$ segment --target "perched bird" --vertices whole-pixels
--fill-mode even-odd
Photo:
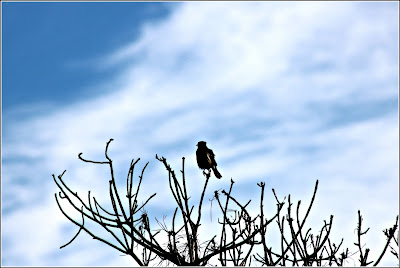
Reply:
[[[207,147],[205,141],[199,141],[197,145],[198,147],[196,154],[197,161],[199,168],[203,169],[203,170],[207,169],[208,170],[212,169],[216,178],[220,179],[222,176],[216,168],[217,164],[215,160],[215,155],[212,150]]]

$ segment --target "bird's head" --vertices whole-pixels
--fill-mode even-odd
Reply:
[[[199,141],[197,144],[198,147],[206,146],[206,142],[204,141]]]

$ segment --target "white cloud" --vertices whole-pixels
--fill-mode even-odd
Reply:
[[[106,85],[95,85],[109,90],[104,94],[48,110],[44,114],[36,107],[34,114],[7,124],[3,132],[3,211],[2,230],[7,249],[3,249],[3,265],[128,265],[127,258],[109,254],[112,249],[89,242],[82,239],[70,245],[65,257],[57,247],[74,235],[74,230],[65,235],[61,226],[70,225],[56,209],[52,194],[55,189],[50,175],[67,169],[66,180],[84,193],[86,189],[92,189],[107,203],[107,168],[78,162],[77,154],[82,151],[85,158],[104,160],[104,147],[109,138],[114,138],[109,150],[122,186],[131,158],[142,157],[140,167],[150,160],[142,194],[158,193],[150,206],[165,209],[175,207],[168,196],[167,173],[154,157],[156,153],[167,158],[178,173],[181,166],[181,157],[185,156],[190,188],[203,179],[195,164],[194,153],[197,140],[206,140],[216,153],[220,171],[224,176],[221,181],[214,180],[210,186],[217,189],[228,186],[230,176],[247,192],[259,193],[255,182],[264,181],[283,195],[289,193],[309,201],[316,178],[320,179],[319,205],[313,210],[317,223],[334,213],[336,226],[351,246],[352,238],[347,236],[356,226],[356,213],[360,207],[370,227],[371,245],[385,240],[380,230],[389,227],[398,212],[398,130],[397,107],[389,106],[397,99],[398,81],[398,43],[397,8],[393,3],[332,3],[293,2],[211,3],[180,3],[168,19],[144,26],[140,39],[133,43],[125,45],[100,61],[100,65],[109,68],[124,66],[123,70]],[[24,246],[29,253],[21,257],[20,241],[25,241]],[[97,257],[103,254],[111,258],[108,263]],[[37,247],[37,241],[54,241],[45,243]],[[53,253],[58,257],[45,258]],[[14,117],[6,114],[8,121]]]

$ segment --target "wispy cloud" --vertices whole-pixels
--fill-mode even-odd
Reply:
[[[106,203],[107,169],[78,162],[77,154],[82,151],[87,158],[103,159],[105,142],[114,137],[109,151],[122,183],[131,158],[141,157],[144,162],[150,161],[144,186],[144,193],[159,192],[150,205],[155,211],[174,207],[166,191],[167,176],[163,167],[154,159],[155,153],[165,156],[177,171],[181,165],[181,157],[185,155],[190,188],[204,179],[197,168],[194,154],[197,141],[206,140],[216,153],[220,171],[224,178],[209,185],[215,189],[228,186],[230,176],[240,185],[242,198],[258,199],[257,182],[264,180],[282,195],[292,193],[295,197],[309,199],[316,179],[320,179],[320,189],[312,223],[319,223],[331,214],[335,215],[334,231],[352,245],[357,211],[360,207],[371,229],[369,235],[374,247],[385,242],[381,230],[391,225],[398,211],[398,45],[398,3],[308,2],[196,3],[179,3],[168,19],[143,26],[140,38],[97,60],[103,70],[119,67],[117,75],[92,87],[93,96],[71,103],[39,109],[33,104],[27,104],[23,113],[3,113],[7,125],[3,125],[2,216],[3,265],[132,265],[111,249],[81,238],[67,249],[59,250],[59,246],[68,241],[76,232],[57,209],[53,196],[56,189],[51,177],[52,173],[58,174],[67,169],[65,180],[83,193],[92,188]]]

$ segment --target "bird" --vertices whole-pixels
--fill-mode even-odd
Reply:
[[[199,168],[204,170],[208,170],[212,169],[216,178],[220,179],[222,176],[217,169],[217,163],[215,159],[215,155],[212,150],[208,148],[205,141],[199,141],[197,144],[197,149],[196,153],[197,163]]]

